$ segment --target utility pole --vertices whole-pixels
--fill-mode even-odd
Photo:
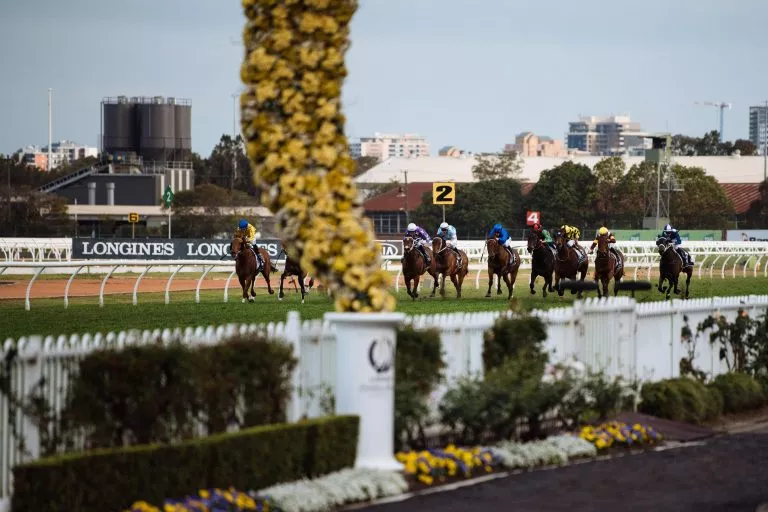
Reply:
[[[233,150],[232,159],[233,171],[231,181],[230,192],[231,196],[233,194],[234,184],[237,174],[237,160],[236,141],[237,137],[236,122],[236,100],[239,95],[235,93],[231,95],[233,102],[233,119],[232,142],[232,152]]]
[[[52,147],[51,149],[52,141],[52,103],[53,89],[49,87],[48,92],[48,155],[47,170],[50,172],[52,168]]]
[[[408,198],[408,171],[406,170],[402,170],[402,171],[404,175],[405,197],[406,222],[407,225],[410,221],[409,207]]]
[[[768,178],[768,99],[765,103],[765,109],[763,119],[764,119],[763,126],[763,145],[764,167],[764,183]],[[758,114],[758,122],[759,120],[759,112]],[[759,121],[758,123],[758,130],[759,128]]]

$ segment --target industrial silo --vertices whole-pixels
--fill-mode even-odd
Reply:
[[[162,97],[156,97],[139,105],[139,139],[140,153],[146,163],[153,161],[160,162],[174,160],[175,134],[174,105],[168,105]]]
[[[135,112],[134,105],[123,95],[116,98],[106,98],[102,101],[103,131],[103,151],[108,154],[131,152],[137,152],[139,147],[137,134]]]
[[[176,160],[180,160],[185,161],[190,159],[192,150],[191,141],[191,102],[188,100],[174,100],[171,102],[169,97],[169,103],[175,104],[175,144]]]

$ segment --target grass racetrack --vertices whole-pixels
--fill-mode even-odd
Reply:
[[[300,297],[286,279],[284,300],[279,302],[276,295],[268,295],[260,278],[255,302],[242,304],[239,284],[234,279],[229,288],[229,302],[223,302],[223,279],[207,280],[203,283],[215,289],[200,289],[200,303],[195,303],[194,281],[180,274],[177,278],[181,288],[173,287],[169,305],[164,304],[164,292],[167,276],[146,277],[139,288],[138,305],[132,305],[131,290],[135,277],[114,277],[106,284],[103,308],[99,306],[97,296],[100,281],[92,282],[78,277],[73,284],[69,307],[65,309],[61,292],[53,294],[53,299],[33,292],[42,282],[34,283],[30,311],[25,311],[23,298],[0,299],[0,340],[35,334],[48,335],[118,331],[135,328],[145,329],[216,325],[228,323],[258,323],[284,320],[288,311],[298,310],[304,319],[320,318],[325,312],[332,311],[334,305],[324,290],[312,289],[305,304],[301,304]],[[428,298],[432,282],[431,278],[421,287],[421,297],[415,301],[408,297],[403,286],[397,294],[398,310],[410,314],[426,314],[496,310],[508,308],[505,286],[501,295],[496,295],[494,287],[492,298],[484,298],[488,281],[482,276],[477,290],[473,278],[465,281],[462,299],[456,299],[453,285],[446,281],[446,298]],[[698,279],[694,276],[691,285],[691,298],[718,296],[762,294],[768,290],[768,277],[704,278]],[[551,293],[545,300],[541,295],[541,278],[536,282],[536,296],[531,296],[528,289],[528,274],[521,272],[516,283],[514,297],[519,299],[525,309],[558,307],[570,304],[576,296],[567,291],[562,299]],[[652,291],[636,293],[637,301],[658,301],[665,297],[655,289],[655,280]],[[24,276],[2,276],[8,281],[14,281],[17,289],[25,289],[29,278]],[[275,290],[279,282],[279,274],[271,281]],[[114,285],[112,281],[125,280],[125,286]],[[584,297],[597,297],[596,292],[590,291]],[[63,290],[64,281],[55,284]],[[6,282],[0,291],[11,286]],[[52,275],[46,281],[56,280]],[[19,296],[7,293],[1,296]]]

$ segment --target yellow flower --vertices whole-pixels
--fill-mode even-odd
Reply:
[[[316,94],[319,90],[321,81],[319,77],[316,73],[308,72],[303,75],[301,82],[301,87],[304,92],[310,94]]]
[[[418,479],[422,482],[427,485],[431,485],[434,481],[433,477],[426,475],[419,475]]]
[[[263,102],[277,97],[278,92],[275,82],[266,81],[260,83],[256,88],[256,97],[259,102]]]
[[[271,38],[273,45],[274,50],[278,51],[282,51],[290,46],[293,39],[293,35],[291,31],[287,29],[281,29],[273,32]]]

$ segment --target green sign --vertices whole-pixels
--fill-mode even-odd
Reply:
[[[170,186],[167,186],[163,195],[163,200],[165,203],[165,207],[170,207],[172,203],[175,196]]]
[[[660,234],[661,230],[617,230],[613,231],[616,237],[617,241],[655,241],[658,234]],[[682,241],[723,241],[723,235],[720,230],[681,230],[679,233]]]

